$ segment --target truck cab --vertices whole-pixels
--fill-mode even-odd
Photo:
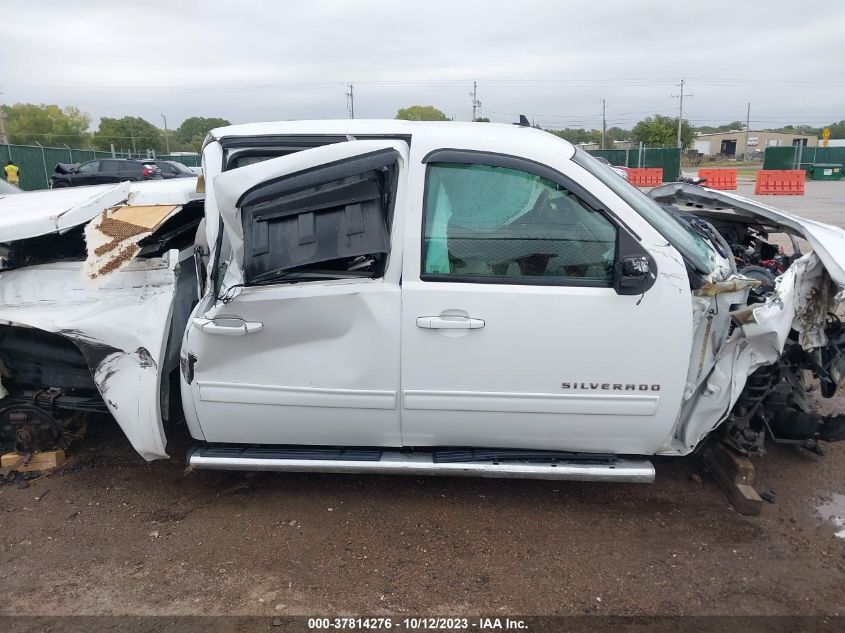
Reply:
[[[213,245],[208,290],[193,312],[182,346],[182,399],[192,435],[212,447],[358,447],[400,449],[491,449],[615,455],[648,455],[675,450],[673,433],[684,398],[693,342],[691,274],[715,283],[728,277],[731,266],[710,243],[588,155],[546,133],[525,127],[364,121],[236,126],[213,132],[204,149],[208,243]],[[203,465],[202,452],[191,463]]]

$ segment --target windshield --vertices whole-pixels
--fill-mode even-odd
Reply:
[[[645,194],[592,156],[577,147],[573,160],[597,178],[627,203],[678,250],[701,274],[711,274],[716,268],[716,253],[707,241]]]

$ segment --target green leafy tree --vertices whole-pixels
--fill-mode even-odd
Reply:
[[[745,122],[738,120],[716,126],[699,126],[695,128],[696,132],[703,133],[710,133],[727,132],[739,130],[743,130],[745,127]]]
[[[184,120],[174,133],[173,138],[180,149],[199,152],[203,142],[209,131],[215,128],[231,125],[231,123],[226,119],[214,117],[209,118],[194,116]]]
[[[631,132],[631,136],[634,141],[641,142],[650,147],[672,147],[677,146],[677,138],[678,118],[659,115],[646,118],[635,125]],[[690,146],[694,137],[694,130],[687,120],[683,120],[681,128],[681,137],[682,147],[686,148]]]
[[[574,144],[590,142],[593,142],[593,138],[588,130],[580,128],[560,128],[562,129],[546,130],[549,132]]]
[[[53,146],[65,144],[81,148],[89,142],[90,136],[88,129],[91,121],[89,116],[73,106],[62,109],[57,105],[19,103],[11,106],[0,106],[4,112],[6,128],[10,143],[16,144],[34,144],[36,141],[46,146]]]
[[[130,149],[134,152],[141,153],[148,149],[160,152],[164,149],[163,131],[141,117],[126,116],[118,119],[106,117],[101,119],[98,129],[93,138],[94,144],[98,149],[108,150],[113,143],[116,149],[121,148]]]
[[[414,121],[449,121],[450,119],[440,110],[430,105],[426,106],[414,105],[409,107],[398,109],[394,119]]]
[[[787,126],[766,130],[769,131],[780,132],[813,136],[821,135],[821,128],[805,125],[785,125]]]
[[[845,138],[845,119],[836,123],[832,123],[825,127],[830,130],[830,139],[841,139]]]
[[[476,122],[491,122],[489,118],[485,117],[478,117],[473,120]]]

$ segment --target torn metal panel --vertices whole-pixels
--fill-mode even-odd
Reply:
[[[70,187],[52,190],[35,191],[13,196],[0,197],[0,243],[7,243],[50,233],[64,233],[70,229],[88,222],[107,209],[121,205],[137,206],[167,204],[183,205],[193,200],[202,199],[202,194],[196,192],[196,180],[192,178],[175,178],[177,179],[136,182],[125,182],[116,184],[81,187]]]
[[[775,291],[764,303],[749,306],[742,311],[743,318],[715,355],[713,366],[693,397],[685,404],[675,436],[678,451],[684,454],[693,450],[708,433],[725,421],[735,405],[750,375],[759,367],[775,363],[781,357],[791,329],[799,331],[799,343],[806,349],[820,347],[828,342],[824,333],[825,317],[835,304],[833,293],[824,288],[830,284],[830,278],[818,255],[811,253],[794,262],[790,268],[777,279]]]
[[[170,251],[167,257],[133,261],[115,274],[107,276],[99,287],[93,289],[82,274],[83,262],[58,262],[0,273],[0,323],[35,328],[59,334],[73,341],[80,348],[93,375],[97,387],[110,412],[124,431],[134,448],[146,459],[167,458],[160,408],[160,386],[179,269],[179,257],[177,251]]]

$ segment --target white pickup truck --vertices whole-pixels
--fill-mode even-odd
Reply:
[[[0,231],[4,269],[0,276],[0,441],[21,451],[63,445],[99,415],[111,414],[144,459],[166,458],[165,418],[178,418],[178,398],[194,443],[187,460],[195,468],[470,475],[648,482],[654,478],[650,455],[689,455],[711,434],[740,454],[761,453],[766,439],[810,446],[845,438],[845,417],[814,414],[807,402],[808,380],[829,398],[845,375],[845,332],[836,316],[845,283],[845,231],[731,195],[684,184],[667,184],[646,195],[584,152],[550,134],[522,126],[346,120],[237,125],[212,131],[203,148],[203,178],[0,196]],[[785,250],[768,238],[784,235]]]

